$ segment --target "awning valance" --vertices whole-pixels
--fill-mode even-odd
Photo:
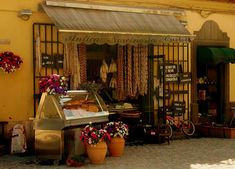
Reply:
[[[89,44],[95,43],[98,44],[118,44],[123,45],[130,44],[134,45],[139,44],[156,44],[160,42],[191,42],[192,36],[188,31],[174,16],[166,15],[153,14],[129,12],[113,11],[106,10],[88,9],[54,6],[47,5],[43,3],[42,6],[47,15],[48,15],[62,34],[64,42],[73,42]]]
[[[197,50],[197,59],[199,63],[204,64],[212,64],[229,63],[235,63],[235,49],[229,48],[225,48],[207,47],[199,47]]]

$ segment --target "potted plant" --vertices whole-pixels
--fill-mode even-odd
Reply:
[[[106,130],[102,129],[98,129],[90,125],[84,127],[81,132],[80,139],[84,144],[85,145],[88,157],[92,164],[101,164],[104,162],[107,151],[107,145],[105,141],[110,139],[110,136]]]
[[[124,150],[125,144],[125,139],[128,135],[128,126],[124,123],[122,121],[118,121],[116,122],[112,122],[106,123],[105,127],[104,128],[109,134],[111,138],[110,142],[107,143],[110,155],[113,156],[118,157],[122,155]]]

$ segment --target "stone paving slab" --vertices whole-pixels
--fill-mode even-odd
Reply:
[[[135,146],[126,146],[125,151],[122,157],[107,157],[104,164],[100,165],[96,165],[90,164],[88,160],[85,165],[78,168],[83,169],[235,169],[235,139],[204,138],[195,138],[189,139],[177,140],[171,141],[170,145],[166,144],[151,144]],[[23,157],[12,155],[4,155],[0,157],[0,169],[72,169],[77,167],[68,167],[64,164],[58,166],[52,165],[45,165],[35,164],[35,156],[27,156]]]

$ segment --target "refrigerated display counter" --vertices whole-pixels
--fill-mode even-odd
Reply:
[[[65,149],[65,137],[69,137],[67,133],[71,133],[71,129],[72,130],[76,129],[76,132],[78,132],[81,126],[91,123],[100,123],[108,121],[108,117],[109,113],[106,105],[101,97],[97,93],[89,92],[85,90],[72,90],[68,91],[66,95],[50,95],[46,93],[42,94],[34,122],[35,138],[35,154],[38,159],[51,159],[57,161],[62,160],[65,155],[64,150],[68,151],[72,151],[67,149],[72,147],[70,146]],[[80,141],[78,136],[77,138],[79,140],[73,140],[74,143]],[[75,139],[75,136],[70,138]],[[71,139],[70,142],[71,145]]]

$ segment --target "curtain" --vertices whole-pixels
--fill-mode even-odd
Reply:
[[[73,43],[68,43],[63,46],[65,46],[64,53],[64,66],[63,66],[65,74],[69,74],[70,76],[70,88],[73,89],[77,89],[81,81],[80,78],[80,64],[78,55],[78,51],[77,44]]]
[[[36,42],[35,46],[36,46],[35,50],[36,64],[35,68],[36,74],[39,74],[40,76],[41,72],[42,65],[41,58],[41,47],[40,42],[41,44],[40,40],[40,37],[39,30],[36,34]]]

